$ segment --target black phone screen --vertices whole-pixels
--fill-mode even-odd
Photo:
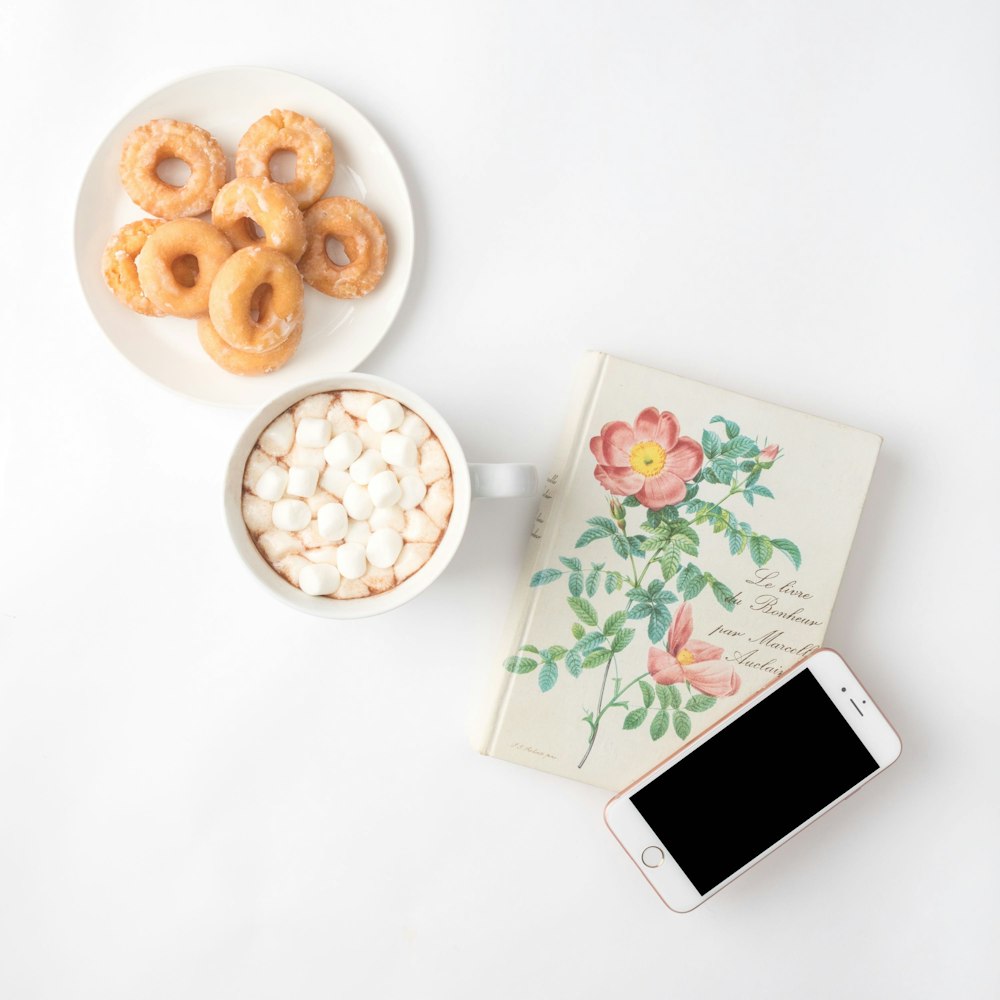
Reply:
[[[879,768],[878,764],[807,667],[632,796],[631,801],[699,892],[705,894]]]

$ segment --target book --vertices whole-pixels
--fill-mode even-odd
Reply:
[[[739,706],[804,656],[821,646],[882,441],[877,435],[599,353],[586,353],[574,381],[568,417],[533,527],[500,650],[491,672],[478,749],[482,753],[615,791],[627,785]]]

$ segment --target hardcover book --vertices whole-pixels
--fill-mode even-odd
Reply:
[[[882,440],[874,434],[594,352],[585,355],[575,381],[568,419],[532,532],[499,657],[494,665],[479,749],[483,753],[613,790],[624,787],[757,693],[766,684],[822,643]]]

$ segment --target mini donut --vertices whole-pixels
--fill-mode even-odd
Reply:
[[[251,376],[267,374],[280,368],[289,361],[296,351],[301,341],[301,327],[293,332],[285,341],[272,350],[255,353],[239,350],[232,347],[221,338],[211,322],[210,316],[202,316],[197,319],[198,340],[211,359],[223,369],[236,375]]]
[[[102,261],[103,276],[106,284],[119,301],[134,311],[143,315],[157,317],[164,315],[146,296],[141,287],[134,259],[143,248],[149,236],[162,224],[162,220],[142,219],[125,225],[110,239],[104,250]]]
[[[306,212],[307,247],[298,265],[306,281],[316,289],[328,295],[344,299],[360,297],[372,291],[382,278],[387,262],[387,241],[382,225],[373,212],[358,201],[345,197],[331,197],[318,202]],[[326,250],[326,240],[330,236],[342,243],[349,262],[346,266],[333,263]]]
[[[148,239],[135,261],[142,290],[155,307],[165,314],[184,317],[192,317],[205,313],[209,306],[209,290],[222,265],[234,252],[226,237],[211,224],[197,219],[178,219],[160,224]],[[190,257],[197,263],[192,269]]]
[[[306,241],[304,221],[297,202],[284,186],[262,177],[241,177],[229,182],[221,189],[212,206],[212,221],[227,237],[236,249],[252,246],[268,246],[288,256],[293,262],[297,262],[304,252]],[[261,228],[265,234],[259,239],[251,227],[252,222]]]
[[[291,181],[282,184],[293,196],[301,209],[305,210],[324,195],[334,175],[335,161],[333,146],[328,134],[312,119],[292,111],[275,109],[250,126],[239,142],[236,157],[236,172],[238,177],[264,177],[273,180],[270,173],[270,160],[275,153],[283,151],[295,153],[296,158],[295,178]]]
[[[272,351],[302,329],[303,317],[303,283],[296,266],[283,254],[269,248],[249,247],[235,252],[221,267],[212,285],[209,301],[209,313],[216,332],[230,346],[242,351],[259,354]]]
[[[218,142],[205,130],[193,124],[167,119],[156,119],[136,128],[125,140],[120,161],[121,181],[129,197],[144,210],[163,219],[173,219],[201,214],[209,210],[219,190],[225,182],[226,164],[224,153]],[[187,164],[191,172],[187,181],[179,187],[167,183],[157,175],[159,163],[175,157]]]

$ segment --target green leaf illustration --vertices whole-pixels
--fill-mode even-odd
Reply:
[[[650,727],[650,737],[655,741],[663,737],[669,729],[670,721],[670,717],[666,711],[660,710],[654,717]]]
[[[691,728],[691,722],[690,717],[683,711],[679,710],[674,712],[673,717],[674,729],[678,736],[682,740],[686,740],[690,734]]]
[[[571,596],[566,599],[568,604],[578,619],[586,625],[596,626],[598,622],[598,618],[595,608],[589,601],[584,598],[576,596]]]
[[[581,548],[599,539],[608,537],[608,532],[596,527],[591,527],[584,531],[575,543],[575,548]]]
[[[583,592],[583,576],[581,572],[573,572],[569,574],[568,584],[568,588],[571,594],[575,597],[580,597]]]
[[[706,459],[712,459],[719,455],[721,448],[721,441],[718,435],[708,429],[704,429],[702,436],[702,446]]]
[[[521,674],[525,674],[535,670],[538,665],[536,660],[526,657],[511,656],[504,661],[505,669],[512,673]]]
[[[748,545],[751,557],[756,565],[761,566],[765,565],[771,557],[773,553],[773,549],[772,542],[766,537],[762,535],[752,534]]]
[[[586,654],[603,645],[605,641],[605,637],[601,631],[596,631],[587,634],[578,642],[576,647],[582,654]]]
[[[530,583],[531,588],[547,584],[559,579],[562,575],[562,571],[554,569],[543,569],[535,573],[532,577]]]
[[[623,506],[632,508],[637,507],[641,504],[635,496],[623,497],[622,502]]]
[[[587,574],[585,585],[587,596],[592,598],[596,594],[599,588],[600,578],[600,570],[594,569]]]
[[[530,644],[527,644],[520,647],[520,651],[532,653],[537,655],[539,653],[539,649],[535,646]]]
[[[711,589],[719,604],[723,606],[727,611],[732,611],[735,606],[735,598],[733,593],[730,588],[720,581],[714,579],[711,584]]]
[[[731,555],[738,555],[746,548],[747,538],[740,531],[731,529],[727,534],[729,542],[729,550]]]
[[[759,454],[759,446],[750,438],[743,435],[739,435],[730,440],[722,451],[731,458],[742,458]]]
[[[567,654],[566,661],[566,667],[568,671],[574,678],[579,677],[582,671],[582,656],[577,650],[572,650]]]
[[[737,437],[740,430],[738,425],[734,422],[727,419],[720,415],[716,415],[711,418],[710,423],[714,423],[721,422],[725,424],[727,436],[731,439]]]
[[[609,518],[602,516],[588,518],[586,523],[595,527],[600,528],[609,535],[614,533],[617,529],[615,523]]]
[[[544,661],[538,675],[538,684],[542,692],[547,692],[553,688],[558,678],[558,669],[556,663],[551,661]]]
[[[801,554],[797,545],[788,539],[780,538],[771,540],[772,546],[786,555],[797,570],[801,565]]]
[[[755,496],[762,496],[767,498],[774,499],[774,495],[768,487],[761,485],[751,486],[751,490]]]
[[[555,661],[559,661],[567,655],[568,650],[564,647],[560,645],[553,645],[548,648],[543,655]]]
[[[559,559],[562,564],[567,568],[571,570],[578,571],[582,571],[582,565],[579,559],[574,557],[568,557],[560,556]]]
[[[678,577],[676,586],[685,600],[691,600],[699,594],[706,584],[705,575],[692,563],[688,563],[680,573]]]
[[[710,467],[717,477],[719,482],[729,484],[732,480],[736,472],[736,463],[731,459],[724,457],[720,457],[713,460]]]
[[[611,658],[612,654],[609,649],[599,649],[590,654],[583,660],[582,669],[592,669],[602,665]]]
[[[615,634],[624,624],[626,620],[626,615],[624,611],[617,611],[610,615],[606,620],[603,627],[603,631],[604,635],[609,637]]]
[[[672,615],[668,608],[664,605],[658,603],[652,607],[650,618],[647,628],[647,633],[649,638],[652,643],[659,643],[663,638],[666,633],[671,621]]]
[[[677,709],[680,705],[680,694],[675,685],[665,685],[657,684],[656,689],[656,694],[663,709]]]
[[[643,724],[647,715],[647,708],[636,708],[628,713],[625,718],[623,724],[623,729],[628,730],[636,729]]]
[[[622,587],[624,581],[621,574],[616,571],[609,571],[605,577],[605,592],[609,595]]]
[[[701,694],[697,694],[690,697],[684,706],[685,711],[698,712],[703,712],[713,707],[717,699],[711,696]]]
[[[628,559],[630,552],[628,544],[621,534],[616,534],[611,537],[612,547],[618,556],[623,559]]]
[[[578,622],[574,622],[571,627],[571,631],[575,639],[582,639],[585,633],[583,625]]]
[[[679,553],[674,549],[670,549],[659,559],[659,563],[664,581],[667,582],[679,571],[681,562]]]
[[[616,633],[612,642],[611,649],[613,653],[618,653],[624,650],[631,642],[635,634],[635,629],[623,628]]]
[[[653,704],[654,698],[653,686],[644,680],[639,680],[639,686],[645,707],[648,708]]]

